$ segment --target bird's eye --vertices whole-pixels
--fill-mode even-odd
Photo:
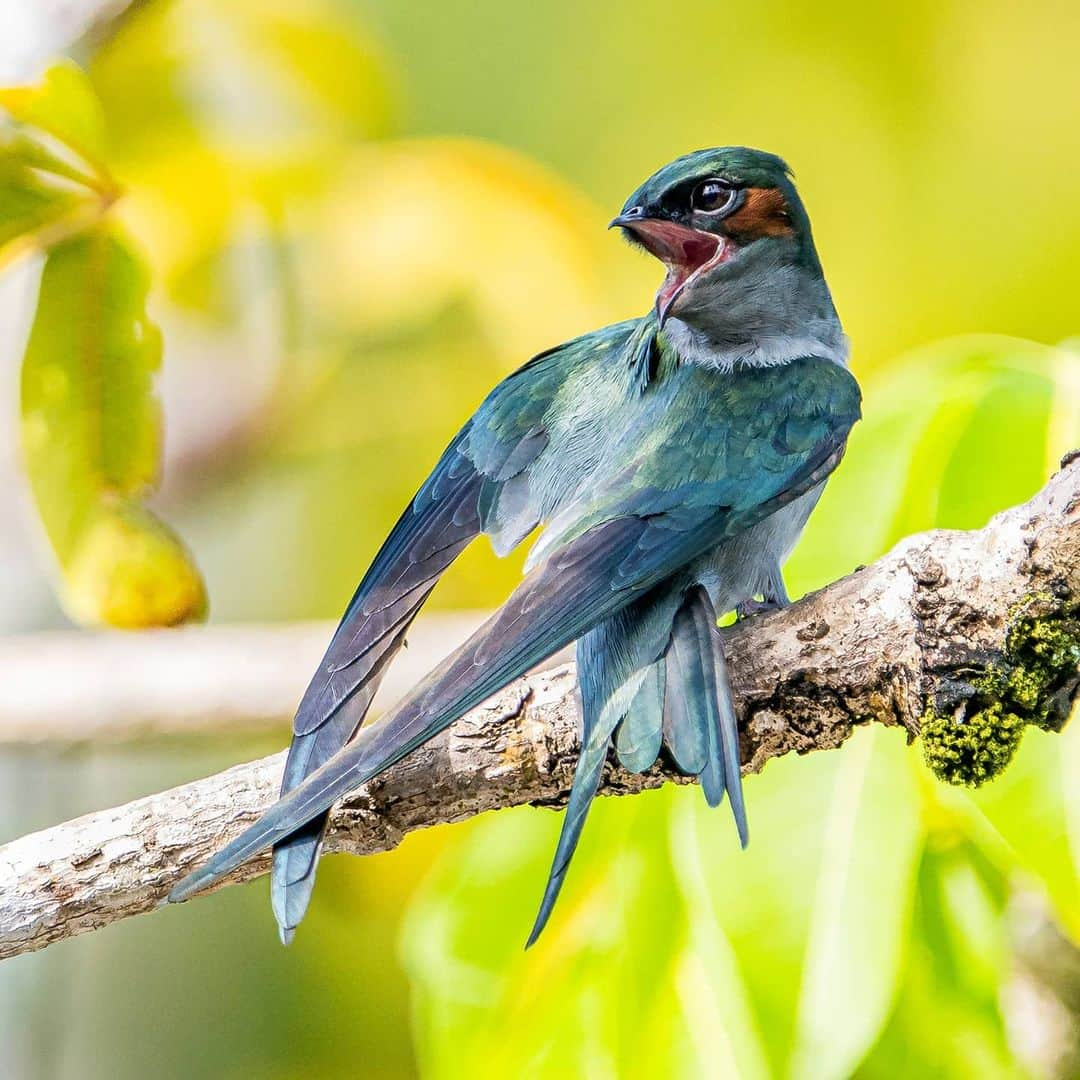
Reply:
[[[737,196],[737,190],[728,182],[718,178],[710,178],[699,183],[693,190],[691,197],[691,210],[712,214],[721,213],[731,208]]]

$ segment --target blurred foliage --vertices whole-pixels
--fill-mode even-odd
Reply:
[[[6,116],[0,132],[0,258],[38,247],[45,252],[36,310],[22,369],[22,447],[31,487],[44,528],[63,573],[63,599],[68,612],[81,622],[129,628],[178,624],[203,615],[207,603],[202,581],[182,543],[141,502],[156,483],[161,437],[153,379],[161,360],[161,336],[146,312],[147,275],[138,256],[105,220],[108,209],[119,193],[105,165],[105,126],[99,103],[81,71],[69,64],[51,67],[37,85],[0,89],[0,108]]]
[[[219,619],[333,617],[426,469],[492,383],[535,351],[601,323],[645,311],[658,277],[652,265],[603,234],[612,210],[657,165],[696,146],[743,142],[778,150],[794,164],[866,392],[865,418],[786,572],[793,595],[826,583],[921,528],[970,528],[1035,491],[1080,436],[1080,364],[1074,347],[1041,345],[1077,332],[1080,130],[1057,104],[1077,98],[1080,12],[1051,3],[869,7],[842,0],[805,8],[778,1],[720,12],[707,1],[591,3],[420,5],[381,0],[268,3],[152,0],[136,5],[86,60],[111,135],[106,153],[95,108],[65,107],[59,129],[30,116],[2,132],[0,255],[47,247],[46,285],[92,243],[129,275],[111,330],[124,339],[125,394],[138,394],[156,360],[133,329],[145,323],[146,274],[130,262],[136,244],[153,272],[150,308],[169,342],[171,448],[165,506],[199,555]],[[725,812],[709,813],[693,788],[598,804],[551,926],[533,951],[521,951],[559,828],[558,816],[524,808],[410,838],[399,852],[366,860],[327,860],[315,906],[293,950],[278,951],[261,887],[231,889],[184,910],[116,927],[24,960],[53,1031],[55,995],[80,957],[94,992],[71,992],[63,1056],[100,1075],[475,1076],[1013,1077],[1052,1074],[1019,1054],[1003,1010],[1015,968],[1006,914],[1018,891],[1032,894],[1080,944],[1080,727],[1057,736],[1032,729],[1003,777],[973,793],[940,785],[897,731],[862,730],[842,752],[774,762],[747,786],[754,844],[740,853]],[[435,604],[496,604],[519,572],[477,544],[440,585]],[[123,445],[144,447],[152,411],[143,396]],[[43,363],[75,363],[75,350],[39,338]],[[52,94],[70,94],[78,77],[61,68]],[[117,798],[115,774],[105,771],[98,801]],[[23,90],[5,109],[37,109]],[[34,399],[54,410],[47,377]],[[141,761],[137,789],[157,787]]]
[[[122,627],[177,624],[201,613],[205,605],[202,583],[180,542],[137,501],[155,483],[161,428],[150,382],[160,361],[160,336],[145,314],[146,274],[126,243],[100,225],[57,244],[48,251],[22,374],[23,453],[41,517],[64,571],[67,607],[77,619]]]
[[[431,1076],[563,1075],[575,1053],[583,1055],[570,1073],[587,1075],[892,1076],[1025,1076],[1007,1044],[1000,996],[1011,973],[1003,912],[1018,883],[1043,891],[1058,920],[1080,941],[1080,817],[1066,777],[1076,775],[1080,727],[1055,736],[1031,729],[1016,761],[1000,780],[974,793],[958,792],[933,779],[897,733],[874,729],[858,733],[842,753],[773,762],[747,785],[754,843],[742,854],[727,823],[702,805],[697,791],[676,790],[599,810],[548,934],[529,955],[515,953],[554,844],[557,821],[544,828],[523,811],[484,820],[450,849],[412,908],[403,939],[404,956],[420,1007],[422,1062]],[[1069,389],[1080,370],[1080,354],[1007,338],[959,338],[919,350],[867,386],[865,415],[788,571],[794,587],[841,574],[914,530],[983,524],[993,512],[1032,494],[1066,448],[1080,444],[1080,415]],[[905,482],[911,461],[921,462],[921,483]],[[593,1040],[608,1054],[588,1069]],[[675,880],[658,863],[668,846]],[[499,932],[510,909],[520,927]]]
[[[611,215],[641,178],[690,148],[742,143],[774,150],[790,162],[813,221],[820,251],[862,373],[923,342],[975,328],[1051,341],[1076,333],[1075,298],[1080,286],[1080,209],[1075,179],[1080,166],[1080,129],[1066,103],[1077,101],[1080,7],[1055,0],[917,3],[889,6],[834,0],[811,5],[775,0],[718,8],[714,0],[588,0],[552,0],[531,6],[488,0],[423,7],[394,0],[355,0],[402,58],[411,129],[422,134],[465,130],[527,153],[590,192]],[[652,271],[617,292],[628,313],[639,314]]]

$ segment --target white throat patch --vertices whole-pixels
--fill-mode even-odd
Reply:
[[[663,331],[683,361],[723,371],[729,371],[738,365],[757,367],[777,366],[804,357],[818,357],[829,360],[841,366],[847,366],[851,346],[845,334],[835,330],[826,337],[818,337],[811,333],[804,335],[778,335],[752,340],[733,348],[719,348],[704,335],[676,317],[668,319]]]

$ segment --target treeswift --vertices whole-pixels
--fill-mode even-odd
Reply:
[[[787,603],[781,568],[842,454],[860,410],[860,389],[847,368],[848,347],[813,242],[808,217],[783,160],[756,149],[729,147],[695,151],[661,168],[632,194],[612,224],[664,264],[667,273],[648,315],[593,331],[535,357],[496,386],[452,441],[393,529],[355,593],[296,714],[280,801],[217,855],[174,887],[169,900],[185,900],[267,847],[273,846],[271,901],[283,941],[289,942],[309,903],[328,811],[335,801],[379,774],[550,655],[575,641],[583,718],[582,747],[554,861],[529,943],[535,941],[550,916],[611,748],[626,770],[646,771],[664,747],[679,770],[698,779],[710,806],[728,796],[741,842],[748,838],[741,780],[739,734],[717,622],[718,614]],[[529,555],[524,580],[490,619],[379,722],[361,727],[381,677],[440,575],[480,532],[504,555],[542,523],[546,528]]]

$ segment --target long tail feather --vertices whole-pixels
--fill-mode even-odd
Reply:
[[[687,774],[698,775],[706,799],[710,806],[718,806],[727,791],[742,846],[748,843],[748,831],[741,780],[738,728],[715,610],[706,590],[699,585],[689,590],[673,622],[671,640],[667,655],[667,686],[664,716],[664,735],[676,764]]]
[[[308,823],[273,849],[271,876],[271,904],[282,944],[291,945],[297,927],[305,915],[312,896],[320,850],[328,820],[328,814],[323,814]]]
[[[662,658],[649,666],[641,686],[632,701],[627,713],[616,730],[615,744],[619,761],[623,768],[636,773],[645,771],[654,763],[660,750],[662,738],[662,720],[666,681],[666,665]]]
[[[678,768],[688,775],[701,775],[711,765],[710,736],[716,727],[716,692],[714,671],[708,637],[702,634],[695,597],[698,590],[695,586],[675,615],[667,655],[667,671],[663,726],[666,744]],[[711,788],[706,788],[706,796],[712,801]],[[722,783],[719,794],[723,794]]]
[[[554,858],[538,913],[526,944],[527,949],[535,943],[546,925],[562,887],[569,865],[580,838],[590,806],[598,788],[610,740],[610,732],[597,722],[593,727],[582,747]]]
[[[286,794],[334,756],[351,739],[362,724],[389,662],[396,654],[405,631],[420,604],[416,603],[397,632],[385,635],[372,647],[381,653],[369,666],[365,680],[322,723],[303,734],[294,735],[284,769],[281,793]],[[271,872],[271,902],[282,943],[290,945],[296,928],[304,917],[313,892],[322,842],[328,820],[328,812],[318,816],[274,847]]]
[[[720,634],[714,620],[711,629],[710,636],[716,673],[717,700],[719,711],[719,729],[723,766],[724,780],[741,845],[745,849],[749,841],[748,825],[742,786],[740,749],[737,719],[730,688],[730,682]]]
[[[547,923],[559,895],[598,786],[613,733],[616,751],[623,766],[641,772],[653,765],[660,748],[665,678],[663,651],[669,639],[671,620],[682,599],[678,589],[657,590],[639,603],[632,604],[594,628],[577,643],[577,662],[583,725],[582,749],[545,891],[526,948],[534,944]]]

